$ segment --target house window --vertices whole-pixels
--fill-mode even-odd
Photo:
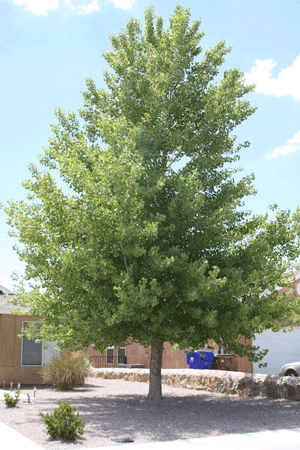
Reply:
[[[109,364],[113,365],[114,363],[114,346],[112,346],[106,348],[106,363]],[[117,363],[120,364],[124,364],[125,362],[125,357],[126,355],[125,350],[125,346],[121,346],[117,351]]]
[[[34,339],[28,339],[25,334],[23,334],[22,339],[22,366],[31,365],[37,366],[38,365],[42,365],[42,343],[36,343]],[[25,330],[28,328],[29,322],[23,322],[23,329]]]
[[[214,352],[215,355],[222,355],[226,354],[226,350],[223,346],[219,346],[221,347],[215,349]]]
[[[118,350],[118,364],[125,364],[126,362],[126,355],[125,346],[121,346]]]
[[[36,343],[34,339],[28,339],[25,334],[22,337],[22,342],[21,365],[24,366],[39,366],[48,364],[50,360],[56,353],[57,344],[55,341],[49,342],[44,340],[43,343]],[[29,322],[23,322],[22,327],[25,331],[28,326]],[[39,322],[37,322],[37,323],[39,327]]]
[[[110,346],[112,347],[107,347],[106,350],[106,363],[109,364],[113,364],[114,362],[114,346]]]

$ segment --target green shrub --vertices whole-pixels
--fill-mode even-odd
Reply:
[[[217,360],[215,357],[212,363],[211,368],[213,370],[217,370]]]
[[[85,377],[90,375],[90,364],[83,351],[73,352],[69,350],[64,350],[61,354],[54,357],[50,361],[48,365],[43,368],[43,376],[44,382],[61,390],[68,390],[72,389],[76,386],[84,384]]]
[[[4,401],[6,406],[9,407],[14,407],[18,404],[20,400],[19,398],[20,394],[20,390],[16,390],[18,391],[15,391],[15,397],[7,393],[4,393]]]
[[[47,414],[40,413],[38,414],[42,417],[47,428],[46,431],[52,438],[56,439],[60,439],[68,441],[73,441],[81,435],[83,435],[84,431],[85,422],[79,417],[79,413],[75,414],[76,407],[71,405],[69,402],[59,402],[59,408],[54,409],[53,413],[45,413]]]

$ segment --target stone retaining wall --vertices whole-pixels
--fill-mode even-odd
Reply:
[[[298,378],[294,377],[278,377],[261,374],[253,375],[249,373],[212,370],[182,369],[162,369],[162,383],[172,386],[185,388],[236,395],[243,397],[255,397],[259,396],[263,397],[276,398],[295,400],[300,400],[300,382]],[[116,369],[102,368],[98,369],[92,368],[92,377],[100,377],[108,379],[123,379],[127,381],[149,382],[149,369],[128,369],[114,368]]]

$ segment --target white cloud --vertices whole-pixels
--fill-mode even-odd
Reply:
[[[59,4],[58,0],[13,0],[14,3],[18,6],[25,6],[25,10],[26,10],[35,14],[40,15],[47,15],[49,10],[54,10],[58,9],[60,5]]]
[[[135,1],[136,0],[111,0],[112,3],[114,3],[115,7],[121,9],[131,9]]]
[[[290,66],[281,70],[277,78],[273,78],[271,73],[277,63],[271,59],[261,60],[255,60],[255,66],[252,67],[251,71],[245,74],[245,84],[255,84],[256,86],[255,91],[268,95],[272,95],[277,97],[291,95],[296,101],[300,101],[300,54]]]
[[[98,3],[98,0],[92,0],[90,3],[86,4],[86,2],[82,2],[82,0],[78,5],[78,3],[75,5],[71,4],[75,2],[70,1],[67,3],[69,3],[72,10],[76,12],[76,14],[81,15],[86,15],[90,14],[94,12],[100,11],[100,7]]]
[[[87,15],[96,12],[100,11],[99,0],[12,0],[15,5],[23,7],[28,11],[34,14],[39,15],[48,15],[48,12],[52,10],[57,10],[60,8],[69,8],[73,12],[78,15]],[[116,8],[121,9],[131,9],[135,1],[136,0],[109,0]]]
[[[85,15],[90,14],[94,12],[100,11],[100,7],[97,0],[12,0],[18,6],[25,6],[26,10],[34,14],[41,15],[48,15],[48,11],[52,10],[56,10],[60,8],[65,7],[70,8],[74,12],[79,15]]]
[[[281,147],[276,148],[272,153],[273,154],[267,156],[270,158],[275,158],[289,154],[297,151],[300,150],[300,132],[299,130],[292,138],[288,139],[287,144]]]

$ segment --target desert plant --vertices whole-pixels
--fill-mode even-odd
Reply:
[[[44,414],[40,412],[39,414],[43,419],[46,426],[46,431],[52,438],[56,439],[60,439],[68,441],[73,441],[81,435],[83,435],[84,431],[85,422],[79,417],[79,413],[75,414],[76,407],[71,405],[69,402],[59,402],[59,407],[54,409],[53,413],[48,413]]]
[[[86,376],[90,375],[90,364],[83,351],[73,352],[69,350],[64,350],[61,354],[53,357],[50,361],[48,365],[43,368],[43,376],[44,382],[61,390],[68,390],[72,389],[76,386],[83,384]]]
[[[4,393],[4,402],[7,407],[14,407],[18,404],[20,400],[19,398],[20,394],[20,390],[16,390],[18,391],[15,391],[15,395],[14,397],[11,395],[7,393]]]

